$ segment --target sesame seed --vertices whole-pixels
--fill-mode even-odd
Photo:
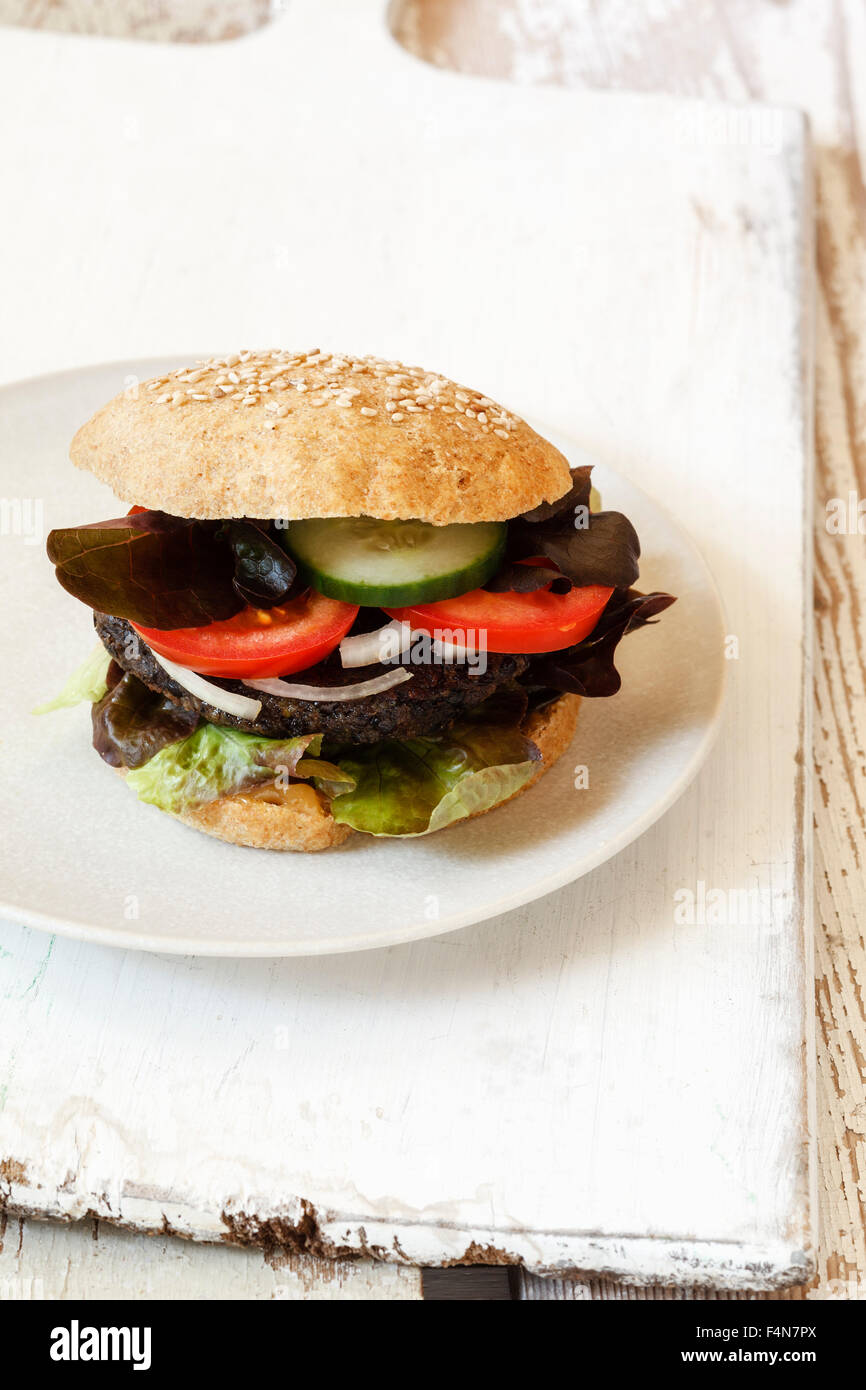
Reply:
[[[401,423],[411,415],[441,409],[444,414],[478,421],[476,429],[506,441],[521,422],[485,395],[467,391],[440,375],[390,359],[333,354],[315,348],[302,352],[273,349],[255,352],[247,349],[175,369],[143,384],[155,403],[173,408],[191,406],[193,402],[226,400],[263,408],[262,422],[269,430],[290,412],[289,406],[280,406],[278,396],[292,388],[306,394],[312,406],[322,407],[330,403],[347,410],[355,403],[365,418],[374,418],[384,411],[394,424]],[[370,386],[369,394],[359,388],[365,377]],[[469,427],[455,419],[453,423],[465,433]]]

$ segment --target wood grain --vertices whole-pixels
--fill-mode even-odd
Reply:
[[[395,33],[413,53],[443,67],[523,82],[553,82],[576,88],[627,89],[796,105],[809,112],[816,144],[818,272],[816,566],[815,763],[815,846],[819,1111],[821,1275],[808,1297],[866,1297],[866,1017],[863,994],[866,957],[863,869],[866,859],[864,752],[866,745],[866,667],[863,660],[866,605],[866,566],[861,535],[831,535],[823,524],[827,499],[866,494],[866,192],[863,171],[866,123],[866,14],[857,0],[818,5],[801,0],[780,4],[741,0],[723,6],[671,0],[651,6],[623,6],[612,0],[399,0],[394,12]],[[523,1276],[524,1297],[623,1297],[622,1291],[600,1284],[570,1291]]]
[[[197,43],[231,40],[253,31],[279,10],[281,0],[0,0],[0,24],[25,26],[64,33],[102,35],[162,42]]]

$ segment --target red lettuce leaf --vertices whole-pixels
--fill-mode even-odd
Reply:
[[[561,594],[569,592],[573,586],[573,582],[563,574],[556,575],[550,568],[523,564],[514,561],[504,563],[493,577],[483,587],[490,592],[505,592],[528,593],[548,587],[551,592]]]
[[[63,588],[94,609],[144,626],[168,630],[203,625],[232,617],[248,603],[267,608],[286,599],[297,570],[289,556],[266,531],[265,524],[241,520],[224,523],[180,518],[158,511],[145,511],[124,517],[50,532],[46,548]]]
[[[534,525],[545,523],[561,518],[565,512],[573,517],[575,510],[578,506],[589,508],[591,485],[592,465],[575,467],[570,470],[572,482],[570,490],[565,494],[551,503],[543,503],[522,515],[518,520]]]
[[[531,592],[551,584],[550,571],[540,566],[527,566],[517,562],[545,555],[562,573],[552,584],[553,592],[563,592],[572,586],[581,587],[596,585],[617,589],[629,587],[638,577],[640,546],[634,527],[622,513],[610,511],[591,513],[589,509],[591,465],[572,469],[572,487],[565,496],[552,503],[545,503],[509,523],[505,562],[485,587],[492,592]]]
[[[542,654],[532,658],[527,672],[522,679],[529,689],[537,691],[569,692],[592,698],[608,697],[617,693],[622,682],[614,663],[615,650],[620,640],[627,634],[650,622],[676,600],[674,596],[659,592],[643,594],[633,589],[616,589],[593,632],[581,642],[562,651]]]
[[[50,532],[47,543],[48,556],[55,565],[59,582],[70,593],[93,608],[143,625],[164,629],[199,626],[234,616],[245,605],[233,582],[233,559],[226,541],[219,537],[220,524],[176,518],[158,511],[147,511],[104,522]]]
[[[141,766],[167,745],[186,738],[194,731],[200,721],[197,712],[183,709],[167,695],[153,691],[130,673],[123,673],[118,665],[112,661],[107,677],[109,689],[102,699],[92,706],[93,747],[110,766],[132,769]]]

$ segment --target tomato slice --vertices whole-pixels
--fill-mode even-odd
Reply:
[[[567,594],[556,594],[544,589],[529,593],[504,592],[495,593],[479,588],[461,596],[428,604],[387,610],[390,616],[427,632],[444,631],[453,634],[452,640],[469,647],[479,647],[478,633],[485,633],[487,650],[500,653],[534,653],[562,650],[584,639],[595,627],[613,591],[600,585],[571,589]],[[556,568],[543,559],[524,562]]]
[[[163,630],[133,626],[156,653],[202,674],[242,680],[282,676],[306,669],[330,654],[350,629],[358,612],[358,607],[322,596],[312,589],[299,598],[267,610],[248,607],[229,619],[194,628]],[[141,513],[145,508],[133,505],[127,515]]]
[[[141,636],[156,653],[205,675],[218,676],[240,680],[282,676],[303,670],[321,660],[334,649],[352,626],[358,611],[356,606],[322,596],[312,589],[300,597],[267,610],[248,607],[229,619],[199,627],[165,630],[136,627]]]

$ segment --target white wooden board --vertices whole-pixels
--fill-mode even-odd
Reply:
[[[210,346],[316,340],[431,362],[562,428],[663,499],[700,544],[723,589],[731,637],[731,693],[722,740],[696,785],[649,834],[570,890],[448,938],[353,957],[275,963],[151,959],[4,928],[0,1172],[8,1205],[217,1239],[270,1240],[326,1253],[360,1249],[392,1259],[521,1258],[534,1268],[600,1270],[629,1279],[766,1288],[808,1276],[812,1265],[805,988],[810,950],[806,715],[808,570],[810,199],[806,131],[796,113],[501,88],[432,72],[392,46],[373,0],[295,0],[279,28],[203,52],[6,33],[0,51],[0,84],[12,115],[0,180],[15,216],[4,221],[0,292],[9,331],[0,344],[0,378],[101,359]],[[701,911],[704,891],[719,890],[724,910]]]

